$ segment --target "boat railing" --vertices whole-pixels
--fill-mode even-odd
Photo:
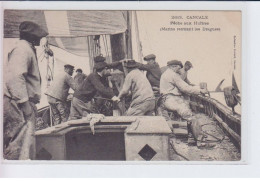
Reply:
[[[241,145],[241,115],[232,111],[226,106],[221,103],[215,99],[208,96],[196,95],[184,94],[185,99],[189,100],[191,108],[196,112],[204,113],[205,114],[216,121],[217,121],[218,125],[223,129],[226,134],[228,134],[231,140],[238,147],[242,146]]]

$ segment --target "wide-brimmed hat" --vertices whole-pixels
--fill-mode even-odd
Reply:
[[[189,67],[193,68],[193,66],[191,62],[190,61],[186,61],[185,64],[186,65],[190,66]]]
[[[182,69],[183,67],[183,65],[181,61],[175,60],[171,60],[167,62],[167,66],[174,65],[180,65]]]
[[[33,35],[39,38],[45,37],[49,34],[37,24],[33,22],[29,21],[25,21],[21,23],[19,27],[19,32],[22,33],[26,33],[32,35]]]
[[[144,57],[145,62],[146,61],[150,60],[151,59],[155,59],[157,57],[153,54],[150,54]]]
[[[104,62],[106,60],[105,57],[104,57],[101,55],[94,57],[94,62],[96,63],[100,62]]]
[[[67,64],[63,66],[65,67],[63,68],[67,68],[72,69],[74,70],[74,66],[70,65],[71,64]]]
[[[130,68],[135,68],[139,66],[136,62],[135,60],[128,60],[126,64],[125,63],[125,67]]]
[[[106,62],[98,62],[94,64],[94,69],[97,69],[98,70],[106,68],[108,65]]]

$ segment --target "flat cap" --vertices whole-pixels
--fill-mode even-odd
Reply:
[[[137,61],[134,60],[128,60],[126,64],[125,63],[125,67],[130,68],[135,68],[140,66],[135,62]]]
[[[144,57],[145,62],[146,61],[151,59],[155,59],[157,57],[153,54],[150,54]]]
[[[104,62],[106,60],[105,57],[101,56],[103,55],[98,55],[100,56],[96,56],[94,59],[95,64],[96,63],[100,62]]]
[[[27,21],[25,21],[21,23],[19,27],[19,32],[22,33],[27,33],[35,36],[40,38],[45,37],[49,34],[37,24],[33,22]]]
[[[167,62],[167,66],[172,65],[180,65],[182,69],[183,67],[183,65],[181,61],[175,60],[171,60]]]
[[[193,67],[192,63],[190,61],[186,61],[185,64],[186,65],[191,66],[189,67]]]
[[[64,68],[69,68],[74,69],[74,66],[70,65],[71,64],[68,64],[64,65]]]
[[[105,62],[96,62],[94,65],[94,69],[98,69],[97,70],[99,69],[103,69],[107,67],[109,65]]]

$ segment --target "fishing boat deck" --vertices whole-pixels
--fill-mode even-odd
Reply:
[[[174,137],[176,136],[171,136],[169,141],[173,143],[174,148],[170,147],[170,159],[177,161],[184,161],[186,160],[181,156],[184,156],[190,161],[239,161],[241,158],[240,149],[235,146],[229,138],[217,124],[212,118],[210,118],[204,114],[196,114],[196,118],[200,120],[203,125],[203,130],[211,135],[207,135],[207,146],[199,148],[193,144],[189,144],[187,139],[179,138]],[[182,154],[179,156],[176,152]],[[218,137],[219,141],[216,139]]]

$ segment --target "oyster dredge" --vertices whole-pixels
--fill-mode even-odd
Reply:
[[[202,82],[198,85],[193,84],[188,78],[190,68],[196,69],[191,60],[181,61],[173,57],[162,68],[155,52],[143,56],[139,30],[140,26],[137,11],[62,11],[28,10],[4,10],[4,38],[7,42],[11,39],[20,42],[7,52],[4,77],[4,153],[3,157],[7,160],[70,160],[147,161],[239,161],[241,149],[241,115],[235,111],[235,106],[241,106],[240,92],[233,72],[229,86],[222,88],[223,80],[218,84],[215,90],[208,90],[207,82]],[[62,51],[64,57],[69,54],[80,57],[83,61],[79,63],[73,59],[68,62],[56,57]],[[204,16],[188,16],[197,19],[205,19]],[[220,101],[215,95],[223,97],[225,101]],[[77,75],[73,75],[75,67]]]

